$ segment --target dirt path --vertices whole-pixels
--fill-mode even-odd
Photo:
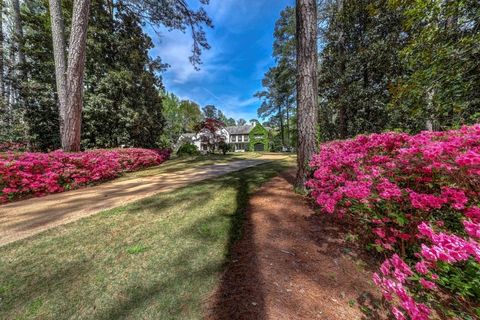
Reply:
[[[251,199],[244,233],[241,240],[232,247],[232,259],[222,279],[222,283],[208,302],[206,313],[206,319],[288,320],[295,319],[351,320],[356,319],[380,319],[371,306],[378,303],[379,294],[372,285],[370,273],[357,265],[355,254],[348,250],[341,230],[327,217],[312,216],[313,212],[302,197],[292,191],[293,187],[289,181],[293,180],[293,174],[290,172],[282,177],[275,178],[265,185]]]
[[[196,182],[254,166],[274,160],[283,159],[284,155],[267,154],[255,159],[234,161],[192,168],[170,173],[163,173],[152,176],[123,180],[116,180],[91,187],[50,195],[40,198],[34,198],[0,206],[0,246],[22,239],[59,225],[65,224],[96,213],[100,211],[120,206],[158,193],[172,190]]]

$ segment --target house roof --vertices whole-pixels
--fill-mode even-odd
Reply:
[[[241,126],[228,126],[224,128],[229,134],[249,134],[251,130],[256,126],[253,125],[245,125]],[[189,138],[196,138],[197,134],[195,133],[184,133],[180,136],[182,137]],[[270,129],[272,128],[266,127],[264,128],[268,131],[272,130]]]
[[[180,137],[183,137],[192,138],[196,136],[196,133],[184,133],[180,135],[182,136]]]
[[[229,126],[225,128],[229,133],[230,134],[249,134],[252,129],[255,126],[249,125],[245,125],[243,126]]]

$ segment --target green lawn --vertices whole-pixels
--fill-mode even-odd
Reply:
[[[242,153],[229,153],[225,155],[219,154],[212,154],[189,157],[180,157],[172,156],[172,159],[160,165],[142,170],[134,172],[127,173],[119,179],[127,179],[150,176],[163,173],[175,172],[183,169],[192,168],[219,163],[224,163],[237,160],[253,159],[261,156],[261,153],[251,152],[246,152]]]
[[[168,193],[162,194],[119,208],[107,211],[0,248],[0,319],[120,319],[200,319],[202,315],[202,305],[217,284],[220,273],[226,261],[230,245],[238,237],[249,194],[256,188],[279,172],[292,165],[292,161],[276,161],[203,182]]]

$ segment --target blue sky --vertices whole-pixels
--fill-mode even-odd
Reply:
[[[153,36],[155,48],[150,51],[153,56],[160,56],[164,62],[172,66],[162,75],[167,91],[174,93],[182,99],[188,99],[198,102],[202,107],[208,104],[213,104],[222,110],[228,117],[250,119],[258,117],[256,111],[261,102],[252,95],[262,88],[261,81],[268,68],[274,64],[272,55],[273,32],[275,22],[278,18],[282,9],[289,5],[293,5],[295,0],[211,0],[206,9],[214,24],[214,29],[207,30],[207,37],[212,48],[202,54],[203,63],[200,71],[195,71],[188,59],[191,53],[191,47],[192,43],[190,34],[184,34],[178,31],[164,32],[160,35]],[[188,0],[192,7],[198,7],[198,0]]]

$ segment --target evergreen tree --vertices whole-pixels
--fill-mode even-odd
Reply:
[[[296,35],[297,69],[296,75],[297,95],[297,171],[295,185],[297,189],[304,190],[308,171],[308,163],[316,149],[317,139],[317,128],[318,124],[317,120],[318,110],[318,86],[317,75],[318,69],[317,65],[318,61],[317,50],[317,2],[313,0],[296,0]]]
[[[281,12],[281,16],[275,25],[273,49],[273,56],[276,62],[275,66],[270,68],[265,75],[262,81],[264,90],[256,93],[255,96],[263,100],[260,107],[257,111],[259,117],[263,119],[270,119],[271,124],[274,124],[279,130],[281,145],[295,145],[297,141],[292,141],[292,131],[295,130],[295,123],[291,122],[295,114],[296,74],[295,15],[295,9],[291,7],[287,7]]]
[[[122,145],[144,147],[155,147],[159,145],[164,123],[162,112],[162,99],[158,92],[164,89],[158,74],[165,68],[159,59],[152,60],[147,53],[153,45],[152,41],[143,31],[140,19],[120,5],[113,10],[103,0],[95,0],[92,4],[92,14],[88,32],[85,89],[85,106],[82,122],[82,148],[105,147],[114,147]],[[24,3],[23,14],[25,36],[25,79],[21,93],[25,101],[24,114],[20,117],[27,128],[28,134],[23,136],[30,141],[34,147],[43,150],[60,148],[59,129],[58,96],[56,92],[55,73],[48,6],[45,0],[29,0]],[[71,3],[65,2],[65,12],[70,12]],[[71,18],[66,15],[66,24]]]
[[[395,2],[397,10],[404,10],[403,31],[409,35],[407,43],[400,52],[401,60],[405,70],[393,83],[390,89],[392,96],[389,110],[392,115],[392,128],[402,128],[414,132],[426,129],[443,130],[463,124],[470,124],[480,121],[480,65],[479,61],[480,53],[480,2],[476,0],[456,1],[450,1],[436,0],[427,2],[405,1]]]

